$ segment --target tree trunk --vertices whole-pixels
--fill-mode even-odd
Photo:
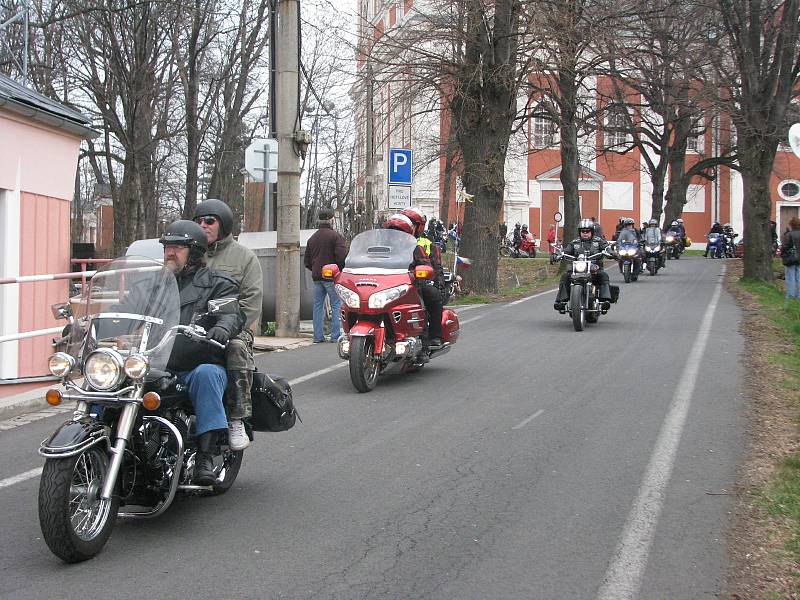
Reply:
[[[743,231],[742,238],[745,242],[743,272],[743,278],[767,281],[773,281],[774,277],[772,266],[773,255],[772,246],[772,203],[769,185],[777,145],[755,135],[739,137],[740,161],[742,172],[744,200],[743,205]]]

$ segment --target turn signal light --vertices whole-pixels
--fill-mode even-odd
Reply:
[[[145,409],[152,411],[158,409],[161,403],[161,399],[158,393],[151,391],[146,393],[143,397],[142,402]]]
[[[333,278],[334,274],[332,269],[329,268],[325,268],[321,270],[322,277],[327,278]]]
[[[433,275],[433,271],[432,268],[426,265],[415,268],[415,279],[431,279]]]
[[[52,406],[57,406],[61,404],[62,400],[62,396],[61,392],[57,389],[49,389],[46,393],[45,397],[47,402]]]

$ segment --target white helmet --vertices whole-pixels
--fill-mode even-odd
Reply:
[[[684,222],[682,218],[678,218],[677,220],[677,224],[683,224]]]

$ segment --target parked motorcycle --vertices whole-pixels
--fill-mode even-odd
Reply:
[[[599,319],[601,314],[606,314],[609,310],[603,307],[599,297],[599,287],[594,284],[592,275],[600,269],[599,265],[592,261],[603,256],[611,256],[606,250],[589,256],[582,254],[575,256],[562,253],[559,258],[567,257],[573,259],[571,265],[569,300],[567,311],[571,317],[575,331],[583,331],[587,323],[596,323]],[[611,285],[612,302],[616,302],[619,294],[619,288]]]
[[[447,304],[453,301],[456,297],[462,293],[461,287],[462,277],[453,273],[453,272],[446,268],[443,269],[444,275],[444,282],[445,286],[444,295],[444,304]]]
[[[535,238],[531,233],[528,233],[522,237],[519,248],[516,248],[511,241],[507,239],[505,244],[500,246],[500,256],[515,258],[535,258],[536,254],[537,242]]]
[[[739,235],[735,233],[731,234],[727,233],[723,233],[724,249],[724,253],[726,258],[734,258],[736,255],[736,244],[735,240]]]
[[[46,458],[40,481],[38,507],[42,536],[53,553],[67,563],[85,561],[100,552],[110,535],[117,517],[152,518],[164,513],[178,494],[222,494],[231,488],[241,467],[243,452],[230,449],[226,431],[218,436],[214,462],[215,482],[210,486],[193,485],[196,450],[195,418],[187,390],[166,367],[177,336],[225,347],[207,338],[205,327],[213,323],[216,315],[239,310],[236,298],[209,301],[208,312],[189,325],[179,325],[180,297],[173,271],[150,259],[127,257],[111,262],[93,276],[74,317],[66,305],[58,305],[61,316],[72,320],[69,331],[60,341],[65,351],[55,353],[49,360],[50,373],[60,378],[67,392],[54,388],[46,393],[47,402],[55,406],[68,399],[78,402],[73,416],[42,442],[38,453]],[[292,426],[296,417],[288,384],[265,383],[265,376],[255,373],[253,389],[253,423],[245,425],[250,439],[254,430],[285,430]],[[274,404],[264,405],[266,396],[275,395]]]
[[[549,248],[550,252],[549,257],[549,261],[551,265],[554,264],[560,260],[560,256],[563,252],[563,248],[562,244],[558,243],[549,243]]]
[[[683,242],[680,236],[676,233],[672,231],[668,231],[665,235],[666,257],[668,260],[673,259],[679,259],[684,250]]]
[[[428,266],[418,266],[410,272],[416,240],[405,232],[389,229],[364,231],[353,239],[344,267],[341,273],[335,264],[325,265],[322,270],[323,278],[334,281],[336,291],[342,300],[342,324],[345,332],[338,340],[339,357],[349,361],[351,381],[359,392],[369,392],[376,386],[378,375],[400,372],[413,372],[423,367],[428,361],[449,351],[459,336],[459,321],[456,312],[445,308],[442,314],[443,346],[431,349],[427,343],[426,311],[421,297],[416,288],[417,282],[425,285],[433,278],[433,269]]]

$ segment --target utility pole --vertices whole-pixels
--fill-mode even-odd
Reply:
[[[374,225],[374,216],[375,212],[374,201],[374,105],[373,76],[371,60],[368,55],[366,69],[366,156],[365,193],[365,229],[372,229]]]
[[[280,337],[296,337],[299,331],[300,285],[300,203],[299,192],[300,170],[300,153],[304,152],[310,140],[309,135],[296,129],[299,119],[299,0],[278,0],[275,15],[277,22],[276,32],[277,70],[276,86],[277,114],[276,130],[278,139],[277,248],[276,291],[276,335]]]

